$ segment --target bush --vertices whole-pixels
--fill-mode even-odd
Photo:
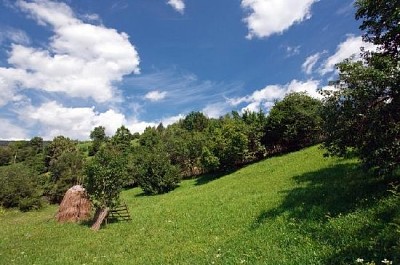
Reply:
[[[322,119],[320,113],[322,106],[322,102],[309,96],[305,93],[293,92],[285,96],[283,100],[276,103],[271,110],[267,118],[266,125],[265,137],[264,141],[267,148],[271,152],[278,152],[278,150],[287,151],[294,151],[314,144],[320,141],[322,137],[322,133],[321,129]]]
[[[39,185],[39,180],[37,174],[30,169],[26,166],[22,164],[14,164],[9,166],[0,168],[0,205],[6,208],[17,207],[23,211],[40,208],[42,203],[41,198],[42,192]]]
[[[149,151],[147,150],[142,152],[136,156],[134,164],[135,172],[135,177],[138,184],[143,190],[145,194],[151,195],[160,194],[166,193],[174,189],[178,186],[180,180],[179,171],[176,167],[172,165],[167,153],[161,150],[157,150]]]

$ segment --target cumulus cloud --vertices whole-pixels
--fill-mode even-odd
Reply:
[[[142,121],[136,117],[127,117],[122,113],[114,109],[109,109],[103,112],[96,111],[95,107],[67,107],[55,101],[50,101],[37,106],[29,105],[18,110],[19,120],[24,122],[27,128],[34,126],[42,128],[38,133],[45,139],[50,140],[59,135],[63,135],[74,139],[83,140],[87,140],[94,127],[103,126],[106,128],[106,134],[113,135],[120,126],[125,125],[132,133],[137,132],[142,133],[148,126],[152,127],[157,126],[161,121],[166,127],[184,117],[180,115],[170,117],[166,117],[161,120],[148,122]],[[28,135],[26,130],[13,126],[9,126],[8,123],[1,123],[6,125],[7,128],[0,129],[0,138],[7,139],[11,137],[18,139],[27,139]],[[13,137],[12,129],[16,132]]]
[[[97,112],[94,107],[79,107],[81,108],[66,107],[54,101],[44,103],[38,107],[30,106],[24,108],[19,112],[21,120],[25,120],[27,125],[39,125],[39,127],[43,128],[40,133],[44,139],[51,139],[59,135],[64,135],[74,139],[88,139],[91,130],[97,126],[105,126],[107,134],[113,134],[117,128],[126,123],[125,116],[117,111],[111,109],[101,113]]]
[[[184,1],[182,0],[168,0],[167,4],[169,4],[171,6],[177,11],[182,14],[184,13],[185,5]]]
[[[161,92],[157,90],[149,92],[145,95],[145,98],[153,102],[156,102],[161,100],[165,98],[167,94],[167,92],[163,91]]]
[[[71,8],[63,3],[46,0],[37,0],[30,2],[20,0],[16,2],[16,6],[26,13],[41,25],[51,27],[54,33],[49,42],[48,49],[42,49],[14,43],[9,54],[8,62],[12,67],[0,67],[0,77],[12,87],[24,89],[36,89],[52,93],[57,92],[64,93],[70,97],[91,98],[98,102],[112,101],[118,93],[115,83],[122,80],[123,76],[133,73],[139,73],[139,57],[135,48],[129,41],[128,35],[100,25],[88,24],[77,18]]]
[[[374,44],[365,42],[363,41],[361,36],[349,35],[345,41],[339,44],[337,48],[335,53],[323,62],[322,66],[320,67],[319,72],[321,75],[325,75],[331,73],[335,71],[335,65],[339,63],[348,58],[353,57],[353,60],[359,60],[361,57],[361,46],[366,50],[371,51],[375,51],[376,47]]]
[[[239,98],[233,98],[227,101],[233,106],[237,106],[240,104],[246,103],[247,104],[242,110],[242,111],[246,110],[258,112],[261,109],[267,109],[271,108],[276,100],[280,100],[287,94],[291,92],[305,92],[309,95],[316,98],[321,98],[321,96],[318,92],[319,81],[314,80],[310,80],[303,82],[296,80],[292,80],[291,82],[285,85],[269,85],[262,89],[254,91],[251,95]]]
[[[249,31],[247,38],[251,39],[255,37],[260,38],[267,37],[274,34],[281,33],[289,28],[293,25],[301,22],[311,17],[311,12],[310,10],[313,3],[318,2],[318,0],[242,0],[241,3],[242,8],[249,11],[249,15],[243,20],[247,25]]]

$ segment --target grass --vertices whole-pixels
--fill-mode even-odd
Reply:
[[[216,177],[211,176],[185,181],[175,191],[159,196],[144,196],[139,188],[123,191],[122,197],[129,207],[133,222],[118,222],[109,224],[98,232],[94,232],[82,224],[57,224],[53,217],[57,209],[52,205],[38,212],[22,213],[15,211],[0,211],[0,264],[355,264],[357,257],[369,261],[375,261],[378,265],[385,257],[400,265],[400,198],[388,192],[388,182],[365,174],[360,170],[356,161],[321,157],[323,152],[317,146],[294,153],[269,159],[246,167],[228,175]]]

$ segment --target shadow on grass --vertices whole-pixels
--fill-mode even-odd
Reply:
[[[210,173],[202,175],[197,178],[196,177],[196,181],[195,185],[198,186],[204,185],[208,183],[218,179],[231,173],[232,172],[218,172],[216,173]]]
[[[374,200],[370,197],[379,198],[386,192],[388,186],[386,180],[375,178],[369,174],[362,171],[355,162],[348,164],[341,164],[314,172],[308,173],[293,177],[300,187],[288,191],[284,191],[285,195],[284,201],[277,208],[263,212],[257,218],[254,223],[254,227],[263,223],[270,218],[274,218],[281,214],[285,214],[290,218],[309,220],[325,220],[329,217],[335,217],[341,214],[346,214],[360,207],[366,206]]]
[[[335,249],[334,254],[324,257],[324,264],[353,264],[358,257],[366,259],[378,261],[385,258],[398,262],[400,242],[398,238],[399,233],[390,225],[400,221],[395,218],[400,218],[400,207],[398,198],[388,196],[388,183],[396,179],[378,178],[360,169],[357,163],[345,163],[294,177],[299,187],[288,191],[284,191],[285,195],[282,203],[276,208],[264,211],[256,218],[250,228],[251,230],[258,229],[265,223],[269,221],[273,222],[275,218],[280,216],[289,221],[295,221],[298,226],[294,229],[309,238],[313,238],[319,245],[327,245]],[[356,218],[341,218],[355,212],[363,211],[364,215],[360,215]]]

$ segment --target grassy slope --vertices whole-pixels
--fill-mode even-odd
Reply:
[[[398,243],[399,230],[389,224],[399,222],[399,198],[387,197],[386,186],[377,181],[368,182],[355,161],[322,158],[322,151],[315,146],[302,151],[266,160],[217,179],[203,178],[183,182],[179,188],[169,194],[151,197],[142,196],[140,189],[125,190],[122,196],[129,206],[133,220],[129,223],[122,222],[110,224],[96,234],[83,225],[54,223],[52,217],[57,209],[52,206],[38,212],[24,213],[10,212],[0,215],[0,264],[291,264],[352,264],[358,257],[379,262],[385,257],[397,261],[400,251],[391,247]]]

